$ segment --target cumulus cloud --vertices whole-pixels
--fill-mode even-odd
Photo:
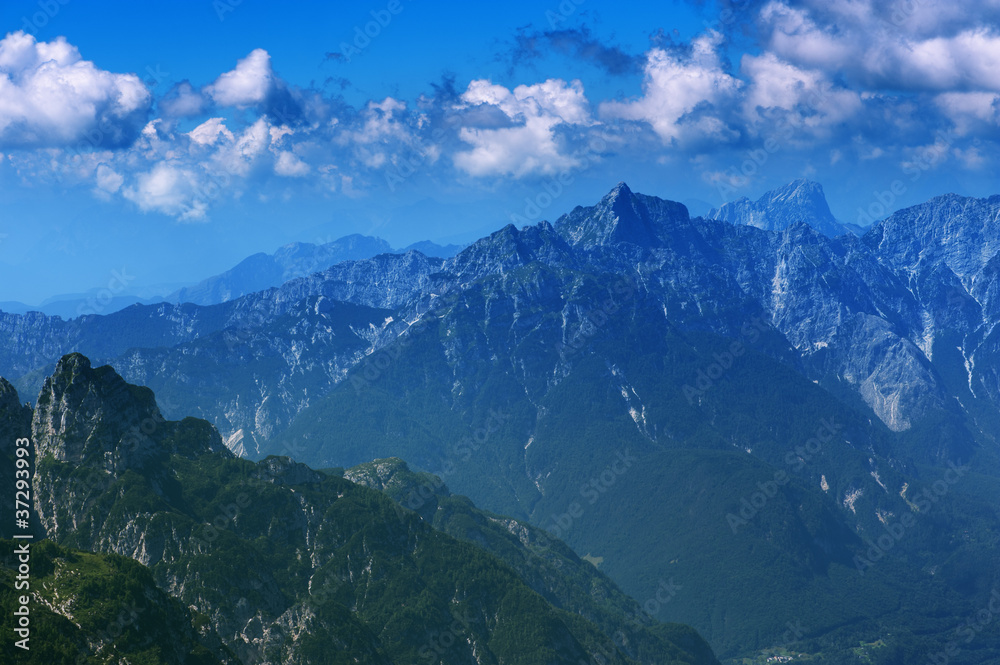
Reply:
[[[118,192],[124,182],[124,177],[106,164],[103,163],[98,165],[96,172],[96,190],[98,194],[106,198],[110,195]]]
[[[175,216],[181,221],[197,221],[205,218],[207,206],[203,200],[198,197],[199,183],[198,175],[192,170],[177,163],[169,162],[161,162],[153,166],[149,171],[141,173],[137,176],[135,186],[123,190],[124,197],[136,203],[143,212],[156,211]]]
[[[300,124],[320,121],[328,115],[333,106],[314,91],[306,91],[290,85],[274,72],[270,55],[266,50],[258,48],[239,61],[234,69],[222,74],[214,82],[201,89],[201,95],[207,105],[212,104],[221,108],[250,109],[284,123]],[[195,100],[179,91],[176,102],[170,109],[177,110],[195,106]]]
[[[263,104],[275,86],[275,77],[271,65],[271,58],[266,50],[257,48],[246,57],[238,61],[236,68],[219,76],[216,81],[205,88],[205,93],[218,105],[242,108]]]
[[[254,123],[220,149],[214,156],[214,160],[217,166],[226,173],[243,177],[250,175],[251,171],[262,162],[272,141],[269,122],[264,118],[258,118]]]
[[[456,152],[454,156],[455,165],[470,175],[479,176],[510,175],[517,178],[530,174],[550,175],[579,166],[581,159],[573,155],[572,147],[560,140],[558,129],[593,125],[588,102],[581,82],[576,80],[569,83],[558,79],[550,79],[542,83],[517,86],[513,91],[484,79],[472,81],[461,97],[462,108],[487,107],[500,112],[510,125],[501,127],[462,126],[459,132],[460,140],[474,147],[470,150]]]
[[[205,121],[187,134],[191,141],[200,146],[213,145],[221,141],[234,141],[234,136],[230,130],[226,127],[224,119],[220,117],[216,117]]]
[[[973,133],[993,133],[1000,124],[1000,96],[991,92],[952,92],[938,95],[935,100],[935,104],[942,113],[951,120],[957,132],[961,135],[965,135]]]
[[[644,71],[643,97],[625,102],[605,102],[600,106],[601,115],[606,118],[647,122],[664,142],[682,144],[706,140],[728,142],[738,137],[738,131],[727,122],[727,111],[734,103],[745,84],[724,70],[718,50],[723,40],[722,35],[714,30],[694,40],[688,52],[655,48],[648,53]]]
[[[939,92],[961,90],[987,90],[1000,92],[1000,35],[986,17],[1000,15],[1000,5],[994,0],[983,2],[915,2],[908,0],[881,3],[874,0],[835,0],[821,3],[813,0],[796,7],[781,0],[773,0],[761,10],[758,21],[765,47],[776,55],[799,66],[843,73],[854,83],[871,89]]]
[[[311,172],[311,167],[281,145],[295,131],[287,127],[271,124],[264,116],[238,131],[231,130],[222,117],[207,119],[189,132],[181,133],[159,119],[149,123],[129,151],[105,155],[105,161],[90,171],[96,190],[106,195],[117,193],[133,203],[142,211],[164,214],[185,222],[206,220],[211,207],[224,197],[238,198],[251,183],[265,181],[269,175],[301,177]]]
[[[384,184],[393,188],[416,173],[411,188],[425,178],[454,181],[456,174],[482,180],[544,178],[611,159],[695,165],[708,183],[730,183],[737,176],[725,161],[756,150],[781,127],[786,131],[780,146],[820,163],[894,161],[936,168],[946,162],[981,170],[995,151],[972,140],[1000,138],[1000,37],[987,19],[976,23],[974,5],[981,16],[1000,18],[1000,0],[925,2],[906,0],[757,0],[740,4],[761,40],[732,66],[725,55],[735,50],[719,30],[710,30],[684,45],[657,39],[641,59],[600,43],[583,29],[520,34],[517,56],[529,62],[555,50],[619,75],[641,74],[642,93],[632,98],[600,100],[578,80],[553,78],[500,85],[481,77],[459,86],[449,77],[412,102],[392,96],[367,101],[354,108],[313,88],[298,88],[279,78],[269,52],[256,48],[201,89],[184,80],[155,102],[136,76],[101,71],[62,38],[46,43],[17,32],[0,41],[0,145],[18,177],[79,182],[103,199],[125,199],[142,211],[168,215],[182,221],[207,220],[213,206],[251,191],[265,196],[270,182],[284,193],[297,189],[364,197]],[[96,137],[94,150],[71,150],[88,136]]]
[[[61,37],[51,42],[39,42],[30,34],[15,31],[0,41],[0,148],[29,148],[69,146],[120,147],[130,143],[145,122],[151,103],[150,93],[136,75],[112,73],[98,69],[93,63],[82,59],[78,50]]]
[[[752,133],[766,133],[774,130],[776,123],[782,123],[802,141],[828,137],[833,128],[853,120],[864,110],[861,96],[858,92],[836,85],[822,71],[803,69],[783,60],[773,53],[766,53],[758,56],[744,55],[741,66],[741,73],[746,76],[749,85],[744,89],[743,110],[747,125]]]
[[[292,153],[288,151],[279,151],[275,164],[275,173],[281,176],[288,177],[305,177],[311,170],[308,164]]]
[[[338,144],[350,150],[361,163],[370,168],[377,169],[392,163],[393,157],[401,152],[411,152],[422,148],[420,139],[414,130],[413,119],[407,116],[407,104],[390,96],[380,102],[370,101],[359,115],[357,125],[343,129],[335,138]]]
[[[186,80],[174,85],[171,89],[158,103],[158,108],[162,115],[169,117],[191,117],[199,115],[203,112],[206,104],[203,95]]]

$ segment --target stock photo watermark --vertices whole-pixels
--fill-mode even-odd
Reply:
[[[924,489],[911,500],[905,496],[906,492],[902,492],[904,500],[912,507],[912,512],[906,512],[894,524],[884,520],[882,527],[884,532],[874,539],[866,538],[867,550],[862,554],[856,554],[852,559],[858,573],[863,576],[867,569],[871,568],[898,544],[913,527],[917,525],[919,516],[926,514],[932,507],[949,494],[951,488],[961,480],[971,469],[968,465],[958,465],[950,461],[943,477]]]
[[[811,461],[822,452],[823,445],[831,441],[844,427],[830,418],[820,420],[820,425],[812,437],[802,444],[795,447],[787,453],[784,460],[788,469],[779,469],[774,472],[772,479],[758,482],[756,491],[740,499],[740,510],[736,513],[729,512],[726,516],[726,520],[733,533],[737,533],[740,527],[745,526],[759,514],[771,499],[777,496],[779,490],[790,482],[791,478],[788,471],[799,472]]]
[[[573,172],[582,173],[601,163],[602,155],[608,150],[613,137],[608,127],[621,129],[627,126],[620,121],[616,121],[603,127],[600,133],[589,140],[586,146],[570,154],[568,158],[576,166],[561,171],[554,176],[543,181],[537,193],[525,197],[522,212],[508,212],[510,222],[516,226],[527,226],[539,221],[543,215],[568,189],[575,181]]]
[[[627,473],[638,460],[627,448],[617,452],[615,460],[599,473],[580,485],[578,493],[580,498],[586,500],[586,505],[592,506],[618,482],[619,478]],[[584,515],[586,511],[584,503],[575,500],[569,503],[565,512],[549,515],[551,524],[545,528],[549,535],[561,540]]]
[[[898,178],[892,181],[886,189],[873,191],[871,203],[866,206],[862,205],[857,208],[856,224],[863,227],[869,226],[892,213],[900,199],[909,192],[909,187],[922,179],[924,175],[942,161],[954,146],[960,136],[953,130],[944,131],[938,130],[934,135],[934,143],[920,153],[913,159],[903,165],[902,172],[906,180]],[[980,139],[975,139],[972,144],[977,145],[981,143]]]
[[[35,35],[41,29],[47,26],[60,12],[63,6],[69,4],[72,0],[39,0],[36,4],[39,10],[29,15],[22,16],[22,24],[20,29],[27,34]]]
[[[77,306],[75,313],[79,316],[102,314],[113,302],[115,297],[122,294],[130,283],[135,280],[135,275],[128,275],[127,268],[123,266],[120,270],[112,270],[107,286],[99,290]]]
[[[394,18],[405,10],[402,0],[389,0],[385,7],[368,12],[372,20],[366,22],[362,25],[355,25],[351,41],[341,41],[338,48],[338,52],[332,55],[339,56],[335,59],[348,63],[363,53],[383,32],[393,22]]]
[[[551,29],[555,29],[575,14],[579,7],[587,0],[563,0],[554,10],[550,9],[545,11],[545,17]]]
[[[972,644],[979,634],[993,623],[1000,612],[1000,590],[994,588],[985,607],[977,611],[973,617],[967,619],[959,626],[955,630],[956,637],[948,642],[942,650],[930,654],[927,659],[927,665],[949,665],[953,659],[959,656],[964,646]]]
[[[760,340],[762,334],[770,328],[769,324],[759,316],[755,316],[748,322],[744,323],[740,331],[741,338],[733,341],[725,351],[713,353],[713,362],[704,367],[699,369],[693,381],[684,385],[682,391],[689,405],[693,405],[717,384],[715,383],[720,379],[733,367],[737,360],[746,354],[749,348]]]
[[[14,514],[15,518],[13,539],[16,543],[13,553],[17,560],[17,565],[14,584],[14,590],[19,593],[16,597],[15,609],[13,613],[15,624],[13,631],[19,639],[15,641],[14,646],[25,651],[30,651],[31,625],[31,544],[33,537],[31,526],[32,488],[31,484],[33,448],[30,438],[16,438],[14,444],[15,474],[13,486],[14,492]]]
[[[468,609],[463,609],[461,614],[453,614],[453,621],[444,631],[430,631],[427,643],[418,649],[418,654],[422,659],[434,663],[439,662],[442,655],[460,641],[460,638],[468,633],[470,627],[474,621],[474,617],[469,613]]]

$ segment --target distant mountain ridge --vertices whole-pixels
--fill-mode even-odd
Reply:
[[[710,219],[725,221],[735,225],[744,225],[772,231],[780,231],[795,223],[805,223],[827,236],[835,237],[856,231],[836,221],[831,212],[821,185],[811,181],[800,179],[768,192],[755,201],[744,197],[712,210],[705,216]]]
[[[394,250],[386,241],[375,237],[353,234],[325,244],[294,243],[281,247],[273,254],[258,253],[249,257],[230,270],[204,280],[196,285],[183,288],[165,298],[167,302],[212,305],[234,300],[242,296],[279,286],[293,279],[310,275],[345,261],[354,261],[372,258],[380,254],[404,254],[410,251],[417,251],[431,258],[449,258],[461,250],[461,246],[453,245],[441,246],[429,241],[422,241],[400,250]]]
[[[415,315],[432,300],[490,275],[501,275],[533,261],[585,270],[597,268],[626,274],[633,259],[649,262],[642,253],[653,252],[652,266],[677,273],[661,285],[667,315],[677,322],[698,320],[721,334],[732,330],[725,315],[709,323],[703,319],[707,312],[756,306],[805,357],[843,365],[835,372],[855,385],[863,400],[893,429],[904,430],[929,406],[942,405],[948,400],[939,378],[925,364],[932,354],[928,337],[941,326],[920,309],[942,303],[922,303],[930,286],[917,293],[910,291],[908,269],[901,261],[910,246],[932,243],[931,235],[908,235],[891,242],[873,242],[917,210],[929,208],[933,227],[941,226],[939,208],[961,215],[960,198],[946,197],[895,214],[859,240],[850,234],[826,241],[800,222],[763,235],[742,231],[750,226],[690,218],[684,205],[634,193],[622,182],[593,208],[578,207],[558,220],[519,230],[511,226],[475,243],[452,259],[432,259],[419,254],[381,256],[339,263],[325,270],[285,282],[280,288],[230,299],[238,292],[225,287],[228,277],[206,285],[199,298],[227,301],[224,309],[193,310],[191,305],[157,305],[152,308],[134,307],[107,317],[87,317],[63,323],[37,316],[0,315],[16,340],[22,330],[35,329],[29,348],[12,354],[4,371],[19,379],[74,345],[102,359],[112,359],[127,349],[195,343],[230,327],[246,330],[267,327],[269,319],[302,306],[291,304],[320,296],[384,311],[382,324],[372,321],[363,336],[376,349],[401,331],[400,317],[389,313],[403,306]],[[897,346],[894,357],[908,364],[918,380],[906,382],[902,391],[887,384],[893,371],[855,353],[865,347],[857,336],[873,335],[875,330],[885,330],[885,343]],[[789,221],[822,191],[798,180],[766,200],[773,206],[786,206]],[[949,283],[945,301],[972,298],[968,306],[996,308],[992,301],[980,303],[967,287],[991,299],[988,283],[956,265],[964,276]],[[355,236],[335,249],[364,254],[386,248],[383,242]],[[293,245],[278,253],[280,265],[297,266],[303,253],[311,260],[316,246]],[[981,234],[967,239],[978,247],[980,270],[989,270],[990,240]],[[259,254],[241,265],[249,275],[257,268],[276,265],[274,258]],[[991,201],[983,200],[970,209],[976,215],[990,215]],[[948,279],[935,262],[928,265],[931,279]],[[129,332],[137,316],[152,335]],[[964,243],[954,243],[949,251],[963,261]],[[829,275],[816,282],[817,259]],[[834,339],[846,355],[830,354]],[[956,312],[946,307],[942,314],[954,323]],[[965,316],[959,323],[964,327],[980,325]],[[944,253],[924,254],[925,264]],[[800,298],[798,293],[812,291],[812,298]],[[233,350],[232,338],[226,344],[227,353]],[[805,251],[817,255],[805,260]]]
[[[337,263],[371,258],[379,254],[404,254],[412,250],[433,258],[450,258],[462,250],[462,245],[442,245],[429,241],[420,241],[401,249],[394,249],[385,241],[376,237],[354,234],[326,243],[289,243],[272,254],[258,253],[248,257],[231,269],[192,285],[182,287],[164,295],[137,295],[128,293],[130,277],[115,272],[109,288],[94,289],[89,293],[65,294],[50,298],[36,307],[17,301],[0,302],[0,312],[14,314],[37,312],[67,320],[87,315],[112,314],[135,304],[150,305],[161,303],[212,305],[230,301],[242,296],[275,287],[293,279],[321,271]]]

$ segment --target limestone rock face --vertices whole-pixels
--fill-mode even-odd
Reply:
[[[100,495],[130,471],[145,474],[161,485],[170,482],[163,464],[171,454],[193,459],[210,452],[231,456],[214,427],[207,422],[192,418],[181,421],[168,421],[162,416],[151,389],[129,384],[109,366],[93,368],[88,358],[77,352],[62,357],[51,376],[46,379],[37,400],[31,425],[37,467],[48,472],[37,471],[34,477],[34,506],[41,529],[51,538],[58,539],[94,520],[93,508]],[[112,551],[146,562],[157,557],[164,547],[162,534],[128,533],[136,524],[134,515],[124,530],[92,531],[88,544],[96,549],[103,545]]]
[[[51,455],[55,460],[80,463],[97,459],[103,460],[107,471],[118,471],[141,462],[144,456],[150,454],[152,441],[149,437],[164,420],[149,389],[130,385],[109,366],[94,369],[87,358],[75,352],[62,358],[52,376],[46,379],[37,401],[32,427],[39,459]]]

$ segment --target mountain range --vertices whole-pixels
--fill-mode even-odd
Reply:
[[[377,462],[356,470],[319,472],[280,456],[255,463],[234,458],[210,423],[191,418],[171,422],[162,417],[151,390],[126,383],[110,366],[93,368],[83,355],[66,355],[43,385],[33,411],[22,406],[8,383],[0,382],[0,420],[10,427],[5,433],[31,437],[34,466],[32,486],[39,535],[48,538],[31,549],[35,645],[27,661],[16,650],[13,630],[5,622],[3,652],[11,662],[56,663],[94,662],[167,663],[505,663],[655,663],[719,665],[708,646],[690,627],[659,623],[567,547],[523,523],[487,514],[439,489],[434,522],[351,480],[422,483],[397,461]],[[0,569],[0,602],[9,613],[15,610],[14,565],[12,556]],[[13,467],[11,450],[2,451],[3,462]]]
[[[136,290],[128,287],[133,278],[125,268],[114,273],[107,287],[93,289],[86,293],[66,294],[50,297],[36,307],[16,301],[0,302],[0,311],[17,314],[39,312],[68,320],[89,314],[110,314],[135,304],[152,305],[164,302],[177,304],[188,303],[207,305],[223,303],[241,296],[277,286],[293,278],[308,275],[340,262],[368,258],[384,253],[402,254],[411,251],[418,251],[428,256],[451,258],[463,248],[458,245],[439,245],[430,241],[421,241],[400,249],[393,249],[386,241],[375,237],[353,234],[336,240],[319,243],[292,243],[279,248],[274,254],[258,253],[245,259],[231,269],[193,284],[164,291],[162,286]]]
[[[127,381],[152,388],[165,419],[204,418],[222,434],[205,452],[237,468],[227,450],[258,461],[277,454],[327,471],[322,482],[358,482],[386,493],[449,538],[475,523],[505,524],[567,542],[577,587],[589,565],[659,619],[692,625],[729,662],[789,652],[816,662],[912,663],[946,648],[1000,587],[1000,492],[997,274],[1000,263],[1000,197],[973,199],[950,194],[895,213],[862,233],[835,223],[818,184],[797,181],[752,203],[744,198],[696,219],[680,204],[633,192],[622,182],[593,206],[578,207],[551,223],[501,229],[450,257],[436,258],[414,251],[348,260],[240,297],[221,279],[199,290],[207,305],[162,303],[66,321],[40,314],[0,314],[0,370],[23,395],[45,395],[75,350],[111,367]],[[1000,652],[998,625],[987,621],[949,662],[994,663]],[[109,541],[54,538],[63,546],[126,554],[145,564],[141,550],[114,551]],[[571,602],[536,580],[531,588],[564,609]],[[510,555],[494,547],[493,555],[529,580]],[[212,620],[224,643],[235,618]],[[468,538],[481,543],[499,542],[498,531]],[[76,509],[59,523],[82,523]]]

